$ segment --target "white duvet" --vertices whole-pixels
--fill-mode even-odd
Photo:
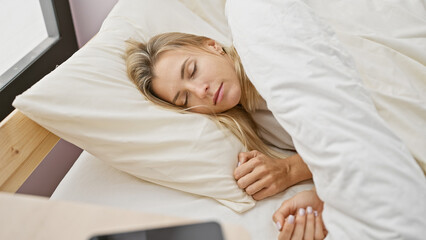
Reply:
[[[390,35],[390,40],[404,36],[392,35],[392,20],[392,16],[402,17],[410,15],[412,26],[404,18],[405,26],[410,26],[405,32],[406,37],[422,35],[425,25],[418,25],[426,15],[424,10],[411,9],[415,2],[406,5],[400,1],[361,1],[357,3],[338,1],[317,4],[308,2],[323,15],[323,20],[303,1],[284,1],[228,0],[227,5],[227,15],[234,42],[250,79],[263,97],[279,122],[293,138],[296,149],[311,169],[319,196],[325,201],[324,220],[329,232],[328,239],[423,239],[426,235],[426,182],[422,171],[412,155],[421,160],[426,148],[424,90],[424,53],[411,52],[420,64],[414,63],[412,68],[398,65],[403,57],[399,56],[393,62],[387,54],[386,38],[381,36]],[[380,24],[388,31],[370,31],[371,39],[383,40],[385,47],[374,49],[381,52],[369,52],[371,46],[359,41],[357,46],[351,31],[369,32],[369,23],[376,28]],[[400,74],[401,69],[411,70],[406,79],[395,79],[402,86],[410,86],[403,90],[381,81],[380,76]],[[342,38],[348,37],[343,45],[332,28],[325,20],[328,16],[336,24],[347,25],[341,29]],[[364,28],[357,28],[357,18],[344,18],[365,10],[367,19],[363,19]],[[421,52],[426,39],[419,39],[420,46],[410,46]],[[405,89],[414,90],[414,94],[402,94]],[[327,10],[328,3],[336,8],[328,7],[335,12]],[[394,41],[394,49],[401,45]],[[379,67],[389,61],[385,69]],[[417,138],[410,140],[410,134]],[[367,86],[361,81],[363,76]],[[409,140],[404,143],[400,138]],[[409,104],[404,108],[404,101]],[[396,49],[393,55],[398,55]]]

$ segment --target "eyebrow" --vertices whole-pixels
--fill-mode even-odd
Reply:
[[[183,80],[184,77],[185,67],[186,64],[189,59],[189,56],[183,63],[181,67],[181,79]],[[180,90],[174,97],[172,103],[175,104],[177,103],[175,103],[180,94]]]

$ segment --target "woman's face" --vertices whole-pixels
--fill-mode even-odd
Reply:
[[[154,74],[155,78],[152,81],[153,92],[160,98],[175,105],[189,108],[193,112],[209,114],[214,113],[221,113],[234,107],[239,103],[241,96],[241,90],[240,83],[235,70],[233,62],[227,54],[222,53],[222,47],[212,40],[205,42],[205,45],[211,53],[200,50],[179,49],[166,51],[160,55],[154,67]]]

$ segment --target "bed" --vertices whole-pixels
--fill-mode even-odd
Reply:
[[[282,202],[298,192],[312,188],[313,181],[303,182],[273,197],[257,202],[237,189],[231,173],[236,164],[228,159],[245,148],[228,133],[223,133],[207,120],[192,116],[179,116],[161,111],[150,105],[141,105],[142,98],[127,79],[123,79],[123,65],[111,65],[112,58],[122,55],[124,40],[130,37],[143,40],[156,33],[171,31],[182,31],[207,35],[227,45],[234,44],[240,51],[243,63],[249,67],[248,73],[253,80],[262,69],[256,69],[258,57],[251,55],[259,50],[251,43],[243,25],[250,21],[245,14],[251,11],[253,17],[260,11],[268,11],[278,3],[249,1],[242,5],[240,1],[228,1],[228,20],[225,15],[225,1],[158,1],[154,7],[147,1],[122,0],[113,8],[96,37],[72,57],[15,102],[17,109],[1,123],[1,190],[15,192],[31,172],[61,137],[86,150],[81,155],[50,198],[109,205],[133,210],[173,215],[242,225],[250,232],[252,239],[277,239],[278,233],[271,217]],[[292,131],[299,152],[308,162],[321,197],[331,204],[325,208],[324,220],[330,232],[328,239],[402,239],[406,236],[415,239],[426,232],[407,233],[412,226],[425,224],[422,212],[426,213],[426,205],[419,200],[426,198],[424,171],[426,158],[426,66],[425,7],[421,1],[400,2],[360,1],[349,4],[342,1],[284,1],[284,9],[291,9],[281,20],[289,20],[287,34],[294,33],[307,39],[310,30],[321,31],[327,44],[319,56],[322,69],[343,68],[342,78],[358,74],[362,80],[362,88],[368,90],[368,96],[361,91],[353,98],[362,98],[367,107],[361,111],[374,114],[363,118],[364,122],[347,126],[354,139],[360,139],[356,132],[368,131],[369,148],[352,150],[344,146],[345,140],[331,137],[315,138],[315,132],[325,128],[326,121],[305,122],[303,126],[312,131],[310,137],[293,122],[291,116],[282,124]],[[372,160],[373,169],[351,168],[318,159],[345,158],[344,151],[355,155],[360,152],[377,153],[392,159],[392,153],[401,154],[394,158],[399,167]],[[420,202],[416,211],[410,219],[411,226],[392,219],[391,213],[404,207],[391,204],[392,197],[399,195],[398,190],[387,195],[386,189],[404,189],[406,197]],[[191,120],[194,129],[202,129],[201,134],[191,135],[186,128],[173,130],[162,127],[172,121],[177,127]],[[220,156],[221,161],[200,164],[196,159],[205,159],[211,148],[224,149]],[[255,85],[274,109],[272,89],[260,85]],[[296,42],[288,41],[288,52],[305,50]],[[157,153],[166,147],[172,153],[183,157],[176,159]],[[330,175],[330,166],[338,167],[348,175]],[[333,119],[344,116],[345,123],[354,115],[341,110]],[[347,93],[347,86],[336,86],[330,94]],[[327,129],[326,136],[341,135],[341,130]],[[189,163],[202,173],[197,175],[187,171]],[[136,124],[142,118],[153,123],[147,127]],[[383,193],[381,197],[360,199],[364,196],[375,196],[373,191]],[[311,64],[316,59],[309,59],[304,67],[319,67]],[[65,94],[72,88],[81,94]],[[347,198],[336,195],[336,191],[345,192]],[[318,149],[328,147],[331,151],[326,154]],[[327,74],[321,73],[312,75],[316,79]],[[92,90],[96,88],[108,88],[106,92]],[[356,203],[359,209],[346,209]],[[110,89],[120,88],[124,91],[117,93]],[[375,177],[361,175],[375,172]],[[314,143],[316,147],[307,148],[308,143]],[[339,185],[330,178],[341,179]],[[390,230],[397,225],[402,231]],[[355,82],[351,87],[359,88],[360,84]],[[99,85],[100,78],[109,80]],[[375,225],[374,220],[380,219],[381,224]],[[298,32],[305,27],[308,33]],[[82,110],[82,104],[91,107]],[[191,139],[181,135],[186,132]],[[385,178],[388,182],[377,182]],[[318,106],[313,105],[315,114]],[[212,186],[206,191],[205,185]],[[252,24],[262,24],[260,20]]]

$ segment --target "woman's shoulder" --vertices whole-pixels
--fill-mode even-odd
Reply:
[[[260,136],[264,141],[269,143],[278,148],[283,149],[290,150],[294,150],[294,146],[291,137],[283,127],[279,123],[275,118],[272,113],[267,107],[267,103],[263,100],[258,106],[254,112],[250,113],[254,121],[258,127]]]

